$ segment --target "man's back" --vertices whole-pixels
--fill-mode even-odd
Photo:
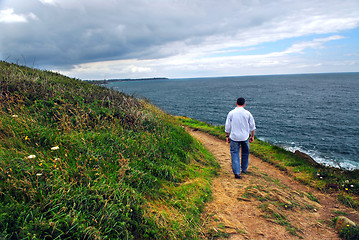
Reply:
[[[230,111],[227,117],[225,127],[225,132],[230,133],[230,138],[235,141],[244,141],[248,139],[249,135],[249,133],[255,129],[255,122],[253,117],[251,113],[245,109],[244,108],[244,107],[239,106],[234,109]]]

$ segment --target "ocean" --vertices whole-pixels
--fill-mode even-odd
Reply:
[[[359,73],[326,73],[324,74],[305,74],[231,77],[197,78],[157,80],[118,82],[110,82],[104,86],[141,98],[146,98],[160,108],[173,115],[186,116],[217,125],[224,125],[227,113],[234,108],[237,97],[243,97],[247,100],[245,108],[251,112],[256,122],[256,136],[260,139],[279,146],[291,151],[299,150],[306,153],[318,162],[328,166],[341,167],[347,169],[359,169]]]

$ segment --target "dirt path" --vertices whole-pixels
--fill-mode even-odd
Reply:
[[[205,209],[204,217],[206,228],[210,231],[209,235],[222,238],[229,235],[229,239],[299,239],[340,239],[336,231],[331,227],[333,218],[341,212],[346,212],[355,223],[359,221],[358,213],[341,205],[330,194],[323,194],[315,189],[302,185],[275,167],[251,155],[248,172],[242,175],[242,179],[235,179],[232,173],[229,149],[229,144],[205,133],[198,131],[188,130],[190,134],[200,141],[214,155],[221,165],[219,176],[214,179],[212,188],[213,196],[213,201],[209,202]]]

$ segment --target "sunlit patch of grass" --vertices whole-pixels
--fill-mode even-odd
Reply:
[[[308,191],[307,196],[311,201],[315,201],[315,202],[319,203],[319,201],[316,197],[312,195],[313,194],[309,192]]]
[[[182,116],[177,116],[176,119],[182,124],[190,127],[193,129],[198,130],[209,133],[210,134],[216,136],[221,139],[223,140],[227,139],[225,137],[224,130],[224,126],[215,126],[208,123],[202,122],[197,120]]]
[[[206,239],[212,239],[210,240],[218,239],[229,238],[230,236],[230,234],[224,231],[222,227],[221,229],[221,226],[217,227],[216,227],[209,230],[206,235]]]
[[[348,213],[341,211],[335,211],[337,210],[333,211],[334,214],[335,212],[335,214],[344,216],[348,215]]]
[[[339,195],[338,196],[338,200],[344,204],[345,205],[349,207],[357,209],[359,206],[359,202],[354,198],[348,194],[347,193],[343,193]]]
[[[276,207],[271,204],[266,202],[266,203],[261,204],[260,207],[262,210],[263,211],[267,213],[267,216],[265,213],[263,216],[280,225],[285,226],[286,230],[292,235],[302,238],[302,236],[297,233],[301,231],[295,226],[290,223],[285,215],[280,212]]]

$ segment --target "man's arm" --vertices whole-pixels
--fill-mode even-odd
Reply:
[[[255,130],[253,130],[252,129],[251,134],[249,141],[251,144],[254,140]]]
[[[251,135],[249,141],[251,144],[254,140],[255,130],[256,128],[254,119],[251,113],[250,112],[249,125],[251,131]]]
[[[229,138],[230,133],[226,133],[226,140],[229,144],[230,142],[230,136]]]
[[[231,119],[230,112],[227,116],[225,126],[226,138],[226,140],[229,144],[230,140],[229,135],[230,135],[231,129]]]

